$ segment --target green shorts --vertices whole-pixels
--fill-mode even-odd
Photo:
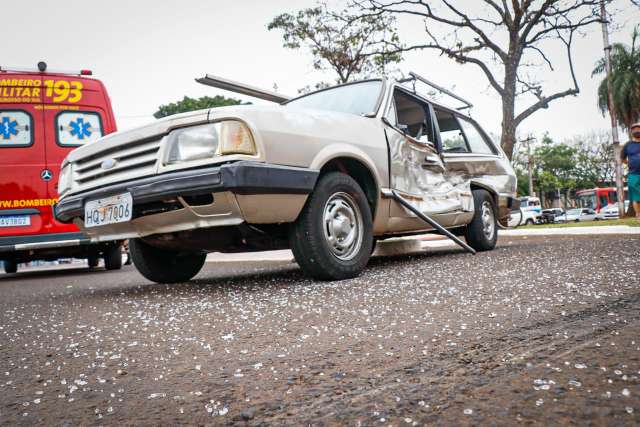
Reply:
[[[640,175],[636,174],[628,174],[628,184],[629,200],[632,202],[640,202]]]

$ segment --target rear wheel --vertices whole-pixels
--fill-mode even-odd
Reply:
[[[99,262],[99,257],[96,255],[92,255],[87,258],[89,268],[95,268],[98,266]]]
[[[497,241],[497,230],[496,209],[492,196],[485,190],[473,190],[473,194],[475,211],[472,222],[466,226],[465,238],[468,244],[477,251],[486,251],[495,248]]]
[[[115,245],[110,247],[104,251],[104,262],[106,270],[118,270],[122,268],[122,251],[120,245]]]
[[[12,274],[17,272],[17,263],[14,261],[4,261],[4,269],[7,274]]]
[[[140,273],[146,278],[151,281],[159,283],[173,283],[186,282],[195,276],[201,269],[204,264],[206,257],[206,253],[201,253],[183,252],[158,248],[150,245],[139,239],[131,239],[129,243],[130,250],[133,263]]]
[[[347,174],[332,172],[321,177],[296,222],[292,225],[290,233],[290,244],[296,260],[305,273],[314,278],[322,280],[340,280],[355,277],[364,269],[370,257],[373,245],[372,214],[364,192],[357,182]]]
[[[535,222],[531,219],[527,219],[525,223],[525,225],[533,225],[534,223]]]

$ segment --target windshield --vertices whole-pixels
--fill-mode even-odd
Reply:
[[[368,81],[340,86],[320,91],[292,100],[285,104],[287,107],[302,108],[309,108],[325,110],[360,115],[375,113],[378,101],[382,88],[382,81],[376,80],[374,81]]]

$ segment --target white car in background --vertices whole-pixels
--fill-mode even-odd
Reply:
[[[597,215],[594,209],[586,208],[576,208],[569,210],[563,215],[556,217],[556,222],[573,222],[588,221],[592,221],[596,220]]]
[[[600,210],[600,213],[598,213],[596,219],[598,220],[619,219],[620,215],[619,216],[619,211],[617,203],[615,204],[610,204]],[[626,212],[629,208],[629,200],[625,200],[624,204]]]
[[[535,224],[539,222],[540,215],[537,211],[533,211],[529,210],[519,209],[511,212],[508,223],[508,227],[517,227],[523,225],[531,225]]]

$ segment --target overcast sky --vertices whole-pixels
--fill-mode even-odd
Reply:
[[[250,99],[198,84],[193,78],[209,73],[267,88],[276,84],[283,94],[296,94],[299,88],[334,77],[312,71],[311,58],[306,52],[295,52],[282,48],[281,33],[266,30],[267,23],[278,14],[314,5],[315,0],[193,0],[169,1],[147,0],[67,0],[59,2],[25,0],[2,3],[0,66],[34,66],[40,60],[46,61],[51,69],[92,69],[95,76],[105,83],[110,94],[119,128],[124,129],[149,122],[159,105],[178,100],[185,95],[194,97],[219,94]],[[575,63],[582,92],[578,97],[557,101],[524,122],[520,131],[522,135],[531,132],[538,135],[547,130],[554,138],[561,139],[591,130],[607,128],[608,123],[596,106],[597,79],[590,78],[591,69],[602,53],[602,37],[599,25],[593,25],[585,37],[576,41]],[[460,65],[430,52],[416,52],[407,55],[401,67],[404,72],[415,71],[462,94],[475,104],[473,115],[490,132],[499,133],[501,120],[500,104],[497,95],[489,89],[485,79],[472,65]],[[629,42],[633,26],[640,23],[640,10],[627,0],[616,0],[617,22],[621,28],[612,34],[612,41]],[[570,78],[563,63],[554,71],[540,69],[541,76],[549,82],[548,90],[570,88]],[[406,18],[399,21],[401,38],[409,43],[424,38],[422,22],[416,19]],[[459,0],[460,7],[476,5],[476,0]]]

